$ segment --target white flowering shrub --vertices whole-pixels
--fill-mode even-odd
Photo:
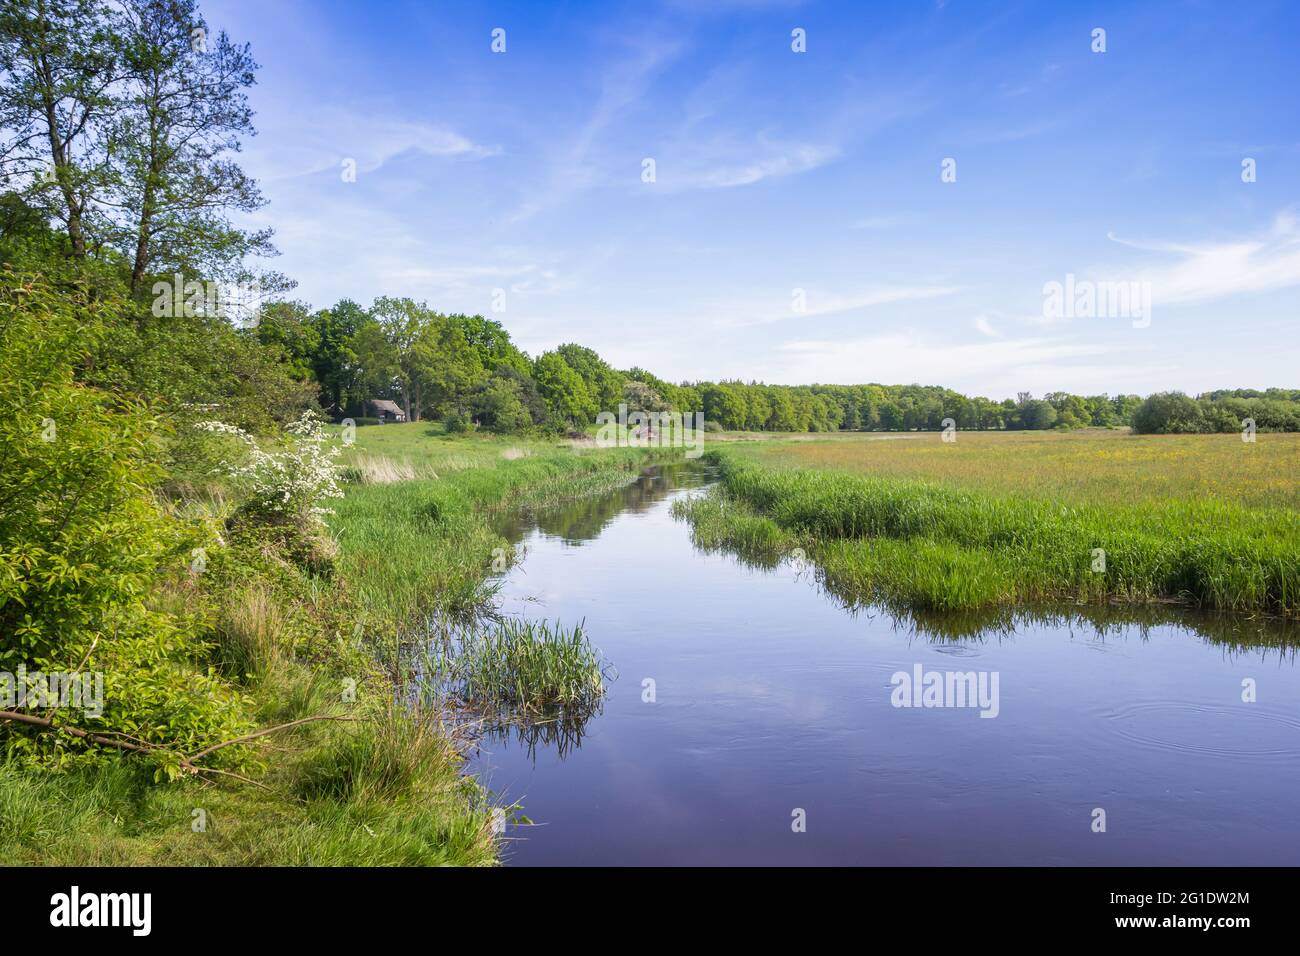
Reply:
[[[332,510],[325,505],[330,499],[342,497],[336,459],[343,449],[327,435],[320,418],[309,410],[298,421],[286,426],[287,442],[284,448],[270,451],[263,449],[252,436],[236,426],[216,421],[201,422],[199,427],[211,432],[233,435],[245,442],[250,454],[244,463],[223,463],[224,471],[250,487],[249,510],[286,519],[307,518],[317,522]]]

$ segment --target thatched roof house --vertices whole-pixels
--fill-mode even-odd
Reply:
[[[400,422],[405,421],[406,416],[402,409],[394,401],[388,400],[373,399],[366,402],[367,409],[371,416],[384,421],[390,420]]]

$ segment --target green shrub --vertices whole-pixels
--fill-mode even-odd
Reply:
[[[207,669],[197,619],[157,609],[162,581],[185,573],[193,546],[202,543],[193,530],[164,513],[152,493],[160,478],[156,424],[143,407],[74,382],[73,372],[103,327],[105,307],[66,291],[55,292],[38,278],[7,275],[0,305],[0,511],[0,670],[103,674],[102,713],[65,707],[40,709],[37,715],[94,732],[118,733],[170,751],[189,753],[248,732],[249,701]],[[99,757],[104,750],[72,736],[0,721],[0,747],[9,754],[49,767]],[[214,765],[238,765],[251,758],[241,747],[228,747],[213,754]]]

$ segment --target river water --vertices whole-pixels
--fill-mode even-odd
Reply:
[[[822,590],[812,572],[789,562],[754,568],[734,556],[700,551],[669,510],[674,497],[701,493],[710,476],[699,467],[644,474],[635,485],[532,518],[514,517],[507,532],[526,554],[500,581],[503,613],[585,624],[592,641],[616,671],[602,712],[565,735],[487,734],[473,767],[500,799],[519,802],[533,824],[507,827],[505,861],[510,864],[1300,864],[1300,671],[1296,671],[1296,629],[1178,610],[1044,612],[920,621],[877,608],[854,609]],[[895,706],[925,700],[898,688],[894,674],[944,681],[942,703],[963,704],[947,674],[974,674],[986,695],[964,701],[967,706]]]

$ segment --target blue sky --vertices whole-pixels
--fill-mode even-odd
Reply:
[[[731,377],[784,383],[923,382],[1001,398],[1022,391],[1141,392],[1300,384],[1300,54],[1300,5],[1285,3],[709,3],[473,3],[210,0],[202,5],[210,25],[251,43],[262,68],[252,96],[260,134],[244,146],[244,166],[260,179],[270,204],[255,220],[276,227],[280,269],[299,281],[298,295],[319,308],[345,296],[409,295],[445,311],[479,312],[499,319],[532,354],[569,340],[591,346],[620,368],[639,364],[670,380]],[[1045,317],[1044,283],[1145,282],[1153,300],[1148,323],[1123,317]],[[941,182],[941,163],[955,159],[956,182]],[[505,53],[491,51],[493,29],[505,29]],[[794,29],[806,31],[806,53],[791,50]],[[1106,52],[1092,52],[1094,28],[1105,29]],[[1256,182],[1242,182],[1243,159],[1255,160]],[[654,159],[654,182],[642,181],[645,159]],[[346,161],[356,162],[355,183],[341,175]]]

